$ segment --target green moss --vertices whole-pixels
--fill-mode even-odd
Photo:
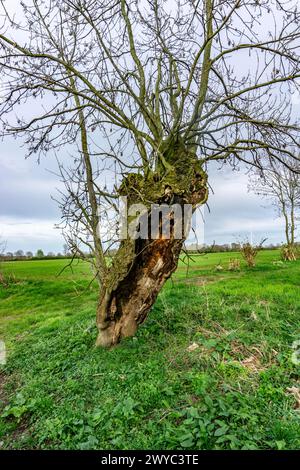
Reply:
[[[157,161],[155,170],[148,172],[147,176],[137,173],[130,173],[124,179],[119,189],[119,194],[123,196],[128,196],[130,204],[144,203],[148,208],[152,203],[156,203],[164,196],[166,188],[170,188],[174,195],[179,195],[188,200],[192,192],[200,191],[207,187],[207,176],[200,163],[196,155],[184,146],[182,142],[178,141],[174,142],[169,138],[161,144],[161,149]]]

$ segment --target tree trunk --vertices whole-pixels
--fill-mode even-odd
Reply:
[[[288,215],[285,203],[283,201],[282,206],[282,211],[285,221],[285,228],[286,242],[289,247],[290,243],[290,227]]]
[[[133,336],[136,332],[139,325],[144,322],[159,293],[166,281],[177,268],[179,255],[183,244],[183,240],[171,240],[157,239],[145,243],[129,267],[128,272],[124,278],[116,283],[113,289],[107,289],[102,292],[98,308],[97,323],[99,334],[97,340],[97,346],[108,347],[116,344],[123,338]]]
[[[295,211],[294,202],[292,199],[291,204],[290,214],[291,222],[291,237],[290,235],[291,244],[294,248],[295,242]]]
[[[166,281],[177,268],[179,257],[191,220],[192,212],[201,204],[205,203],[208,195],[207,184],[207,175],[203,170],[194,153],[189,152],[185,147],[176,142],[172,148],[165,151],[164,158],[167,163],[167,167],[158,170],[143,177],[137,174],[131,174],[125,177],[118,193],[127,196],[129,204],[143,203],[151,201],[146,210],[146,222],[148,226],[148,233],[152,235],[147,239],[126,239],[121,242],[117,253],[113,260],[108,278],[103,282],[97,313],[97,324],[99,331],[96,346],[109,347],[116,344],[123,338],[135,335],[139,325],[144,322],[159,293]],[[155,237],[151,231],[151,215],[154,204],[176,205],[181,207],[183,229],[180,236],[175,229],[175,216],[172,210],[167,214],[161,215],[158,230]],[[168,222],[170,229],[170,236],[166,237],[163,228]],[[186,214],[184,210],[185,204],[190,204],[192,211]]]

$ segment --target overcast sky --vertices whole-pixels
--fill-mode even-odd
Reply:
[[[40,248],[46,252],[53,251],[62,251],[64,242],[59,230],[53,227],[60,221],[60,214],[56,203],[51,199],[51,195],[55,197],[56,189],[59,185],[58,179],[49,171],[55,168],[54,161],[50,158],[44,158],[39,165],[33,158],[24,160],[25,149],[20,147],[20,141],[6,140],[1,143],[0,158],[0,237],[7,241],[6,250],[14,252],[18,249],[34,251]],[[270,203],[248,192],[247,186],[248,178],[244,171],[234,172],[227,168],[218,171],[217,166],[210,169],[210,184],[215,192],[210,194],[209,201],[210,212],[204,210],[204,237],[198,237],[207,244],[215,243],[229,243],[239,241],[247,237],[251,240],[251,232],[254,242],[258,242],[263,238],[268,237],[268,243],[279,243],[284,241],[283,220],[278,217]],[[7,3],[13,11],[18,12],[18,0],[11,0]],[[294,95],[293,99],[296,111],[299,112],[300,100]]]

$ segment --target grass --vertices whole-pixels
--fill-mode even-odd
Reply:
[[[8,287],[0,287],[0,338],[4,338],[8,349],[8,362],[0,371],[1,401],[0,447],[7,449],[300,449],[299,395],[300,367],[291,361],[293,341],[300,339],[300,261],[289,263],[275,263],[280,257],[278,251],[264,251],[258,255],[256,268],[250,269],[242,263],[241,272],[231,272],[227,269],[229,258],[240,256],[230,253],[195,256],[195,263],[190,263],[189,272],[182,262],[177,272],[164,288],[146,323],[139,330],[137,336],[108,351],[93,348],[96,336],[95,315],[98,288],[90,283],[91,275],[87,266],[81,263],[57,276],[65,264],[65,260],[37,261],[4,263],[5,275],[15,275]],[[223,264],[223,270],[215,271],[215,265]]]

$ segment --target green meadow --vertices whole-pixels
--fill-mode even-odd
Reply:
[[[7,362],[0,367],[0,449],[7,449],[300,449],[300,365],[294,360],[297,355],[294,342],[300,339],[300,260],[290,263],[281,263],[279,251],[263,251],[258,254],[256,267],[251,269],[242,262],[240,271],[229,271],[228,266],[229,258],[240,258],[239,253],[217,253],[193,256],[188,265],[182,260],[178,270],[165,286],[147,320],[134,337],[109,350],[96,349],[95,311],[97,303],[97,285],[92,282],[92,274],[88,265],[78,262],[63,270],[67,264],[66,260],[7,262],[0,267],[8,282],[0,287],[0,338],[6,342]]]

